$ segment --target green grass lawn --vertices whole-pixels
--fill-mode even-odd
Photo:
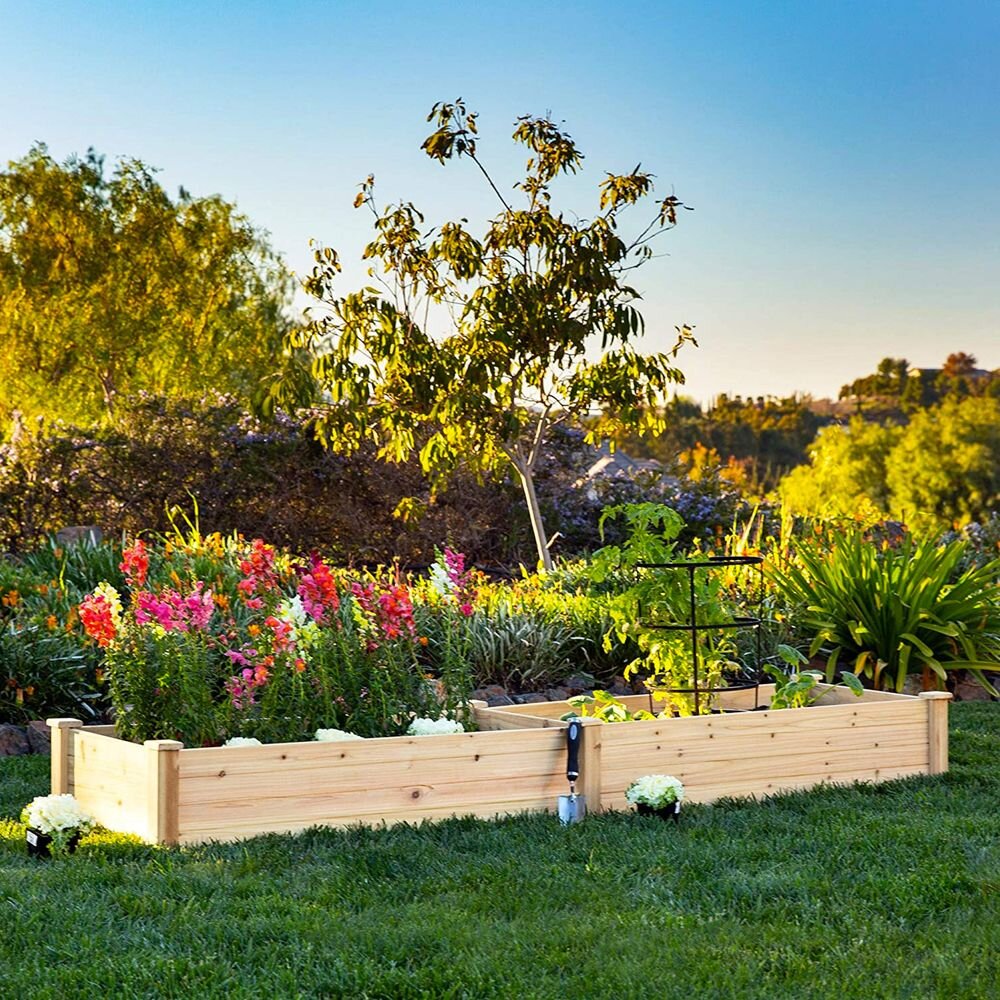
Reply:
[[[457,997],[776,997],[997,997],[1000,981],[1000,705],[960,704],[952,708],[952,772],[942,777],[788,795],[760,803],[734,801],[686,809],[679,827],[626,814],[600,816],[564,830],[552,816],[527,816],[494,823],[470,820],[384,830],[316,831],[290,838],[270,836],[239,844],[163,850],[95,832],[72,858],[40,863],[27,858],[18,813],[28,798],[48,791],[47,759],[0,758],[0,998]]]

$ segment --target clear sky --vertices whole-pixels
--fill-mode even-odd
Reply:
[[[104,154],[136,156],[160,168],[163,184],[236,201],[300,273],[310,266],[309,238],[337,247],[346,260],[357,259],[368,232],[366,214],[350,208],[359,181],[373,171],[381,200],[413,199],[433,223],[461,215],[483,220],[496,206],[466,161],[441,168],[419,153],[431,104],[461,96],[480,114],[482,158],[512,184],[521,164],[508,137],[517,114],[550,112],[568,127],[587,157],[582,179],[567,185],[557,204],[584,217],[595,210],[593,192],[604,171],[626,172],[638,162],[656,174],[659,193],[672,191],[695,209],[661,245],[668,254],[639,272],[650,348],[666,345],[676,324],[693,324],[701,346],[681,355],[690,394],[704,401],[716,393],[830,395],[888,355],[930,368],[955,349],[974,353],[984,367],[1000,367],[1000,4],[999,0],[736,2],[403,2],[147,0],[0,0],[0,162],[18,158],[39,140],[59,159],[92,146]]]

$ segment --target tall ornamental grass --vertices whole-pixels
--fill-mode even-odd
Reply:
[[[968,669],[992,692],[982,670],[996,669],[1000,658],[1000,593],[996,584],[1000,560],[963,568],[964,542],[938,543],[906,536],[896,542],[875,540],[857,530],[834,533],[798,545],[795,558],[770,573],[785,600],[796,607],[792,621],[813,635],[810,654],[826,653],[828,677],[833,675],[841,661],[855,673],[871,678],[875,687],[902,691],[908,675],[923,671],[943,683],[951,670]]]

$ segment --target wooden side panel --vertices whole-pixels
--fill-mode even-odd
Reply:
[[[634,778],[646,773],[670,773],[683,780],[690,801],[709,801],[724,796],[766,795],[825,782],[847,783],[855,781],[880,780],[928,772],[930,763],[927,732],[927,708],[919,699],[905,698],[888,702],[857,703],[799,710],[767,711],[738,715],[710,716],[605,726],[602,738],[602,807],[620,809],[628,807],[623,791]]]
[[[560,727],[564,728],[566,723],[555,718],[548,718],[537,715],[518,713],[498,708],[492,708],[477,715],[477,722],[481,731],[496,731],[522,729],[534,729]]]
[[[231,840],[266,832],[293,832],[313,826],[413,822],[456,815],[494,816],[525,811],[555,810],[558,795],[567,792],[565,729],[550,727],[527,731],[470,733],[450,736],[382,739],[329,744],[303,743],[256,747],[182,750],[179,755],[178,830],[181,843],[218,839]]]
[[[156,832],[150,833],[148,820],[147,753],[143,747],[111,736],[92,732],[85,728],[72,731],[72,770],[70,790],[85,809],[100,823],[110,829],[154,840]]]

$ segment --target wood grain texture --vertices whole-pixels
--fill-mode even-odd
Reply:
[[[72,792],[83,807],[102,825],[117,832],[131,833],[149,841],[147,798],[147,765],[146,752],[142,746],[101,734],[89,732],[86,728],[74,730],[72,746],[73,766]]]
[[[179,838],[184,844],[212,839],[233,839],[263,832],[294,832],[312,826],[412,822],[454,815],[494,816],[525,811],[554,810],[558,795],[566,791],[564,729],[552,727],[521,731],[472,733],[432,737],[402,737],[322,744],[306,743],[253,747],[184,750],[179,753]]]
[[[386,738],[334,743],[305,742],[248,747],[180,749],[173,741],[152,741],[143,747],[114,738],[105,727],[79,727],[77,720],[52,720],[53,749],[64,739],[64,763],[53,762],[53,788],[61,781],[103,825],[156,842],[193,843],[212,839],[233,840],[268,832],[295,832],[315,825],[388,824],[467,815],[487,817],[526,811],[554,811],[558,795],[567,792],[565,723],[558,718],[569,705],[563,702],[490,709],[479,703],[473,709],[484,731],[443,736]],[[770,710],[614,724],[584,719],[579,791],[587,797],[589,810],[628,808],[623,789],[644,773],[672,773],[684,781],[689,801],[704,802],[727,796],[760,796],[827,783],[880,781],[947,768],[947,698],[931,693],[921,699],[887,693],[857,699],[841,688],[828,688],[821,704],[802,710]],[[631,709],[649,705],[645,695],[625,700]],[[746,705],[754,692],[730,692]]]

